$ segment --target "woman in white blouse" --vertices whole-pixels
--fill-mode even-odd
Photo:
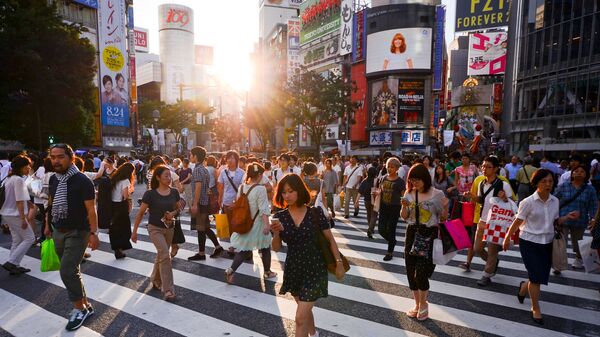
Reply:
[[[524,302],[527,290],[532,301],[531,318],[540,325],[544,324],[539,305],[540,287],[541,283],[547,285],[552,262],[552,244],[556,230],[560,230],[560,226],[566,221],[576,219],[579,215],[573,212],[559,218],[559,200],[551,194],[554,182],[553,173],[546,169],[539,169],[531,176],[531,184],[537,188],[535,193],[520,202],[517,216],[506,235],[503,244],[503,250],[508,250],[510,246],[510,238],[519,228],[519,247],[524,264],[528,272],[529,281],[521,281],[517,296],[520,303]]]
[[[132,209],[131,196],[134,190],[135,168],[133,164],[127,162],[123,164],[111,175],[110,180],[112,187],[111,199],[112,203],[112,214],[111,225],[109,235],[111,246],[115,253],[115,259],[121,259],[127,256],[122,251],[133,248],[130,242],[131,232],[131,223],[129,215]]]

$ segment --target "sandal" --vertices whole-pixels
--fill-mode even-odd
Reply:
[[[232,268],[227,268],[225,271],[225,279],[228,284],[232,284],[233,282],[233,272]]]
[[[425,309],[421,310],[419,310],[416,318],[418,319],[416,320],[422,321],[427,320],[429,318],[428,313],[428,305]]]
[[[416,318],[418,315],[419,311],[416,306],[415,308],[412,309],[406,312],[406,315],[411,318]]]
[[[174,245],[171,247],[171,251],[170,255],[172,259],[177,255],[179,248],[179,246],[178,245]]]
[[[159,291],[161,290],[161,286],[156,284],[157,283],[152,282],[152,288],[155,290],[159,290]]]
[[[174,292],[170,290],[167,290],[164,294],[164,300],[167,301],[172,301],[176,299],[176,296]]]
[[[265,280],[268,279],[274,278],[278,275],[277,274],[276,272],[268,271],[269,272],[265,272],[265,275],[264,273],[263,277]]]

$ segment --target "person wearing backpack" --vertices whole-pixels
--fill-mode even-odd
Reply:
[[[12,242],[8,261],[1,266],[12,275],[16,275],[32,271],[19,265],[28,250],[35,241],[33,212],[29,212],[31,206],[29,193],[24,178],[28,175],[31,168],[31,162],[29,158],[23,155],[19,155],[12,160],[12,169],[7,178],[2,182],[3,186],[3,202],[0,209],[0,213],[5,223],[9,226],[12,237]]]
[[[578,242],[579,240],[583,239],[583,235],[586,229],[598,211],[598,200],[594,187],[588,186],[589,176],[589,171],[585,166],[579,165],[571,170],[570,182],[559,184],[555,190],[554,196],[558,198],[560,203],[560,207],[559,216],[565,216],[573,211],[579,218],[567,221],[562,226],[563,237],[566,239],[570,234],[572,248],[577,256],[572,265],[572,269],[583,269],[583,261]],[[555,270],[555,274],[561,273]]]
[[[264,167],[257,163],[252,163],[247,166],[246,175],[246,180],[241,186],[238,192],[238,198],[241,198],[243,194],[248,200],[248,214],[252,219],[252,228],[246,233],[242,233],[234,232],[231,236],[230,243],[235,248],[236,253],[231,266],[225,270],[225,279],[230,285],[233,281],[234,273],[244,261],[251,257],[253,250],[259,250],[264,268],[263,279],[270,279],[276,277],[277,273],[270,271],[271,261],[271,256],[270,247],[272,238],[269,229],[268,215],[269,217],[271,207],[267,195],[266,187],[260,183],[263,178]]]

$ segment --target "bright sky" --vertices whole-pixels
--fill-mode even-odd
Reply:
[[[248,91],[251,73],[249,56],[258,40],[258,0],[250,0],[136,0],[134,4],[134,18],[135,26],[149,29],[149,48],[151,53],[159,54],[158,23],[158,5],[166,3],[174,3],[184,5],[194,10],[195,44],[214,46],[215,60],[215,73],[235,88]],[[453,40],[455,8],[456,0],[441,0],[447,8],[446,21],[446,41],[448,45]]]
[[[158,23],[158,5],[168,3],[180,4],[192,8],[194,12],[194,32],[195,44],[214,46],[215,73],[236,89],[245,90],[249,88],[249,78],[251,73],[249,56],[258,40],[258,1],[254,0],[167,0],[136,0],[134,4],[134,22],[136,27],[149,29],[149,48],[151,53],[159,54]]]

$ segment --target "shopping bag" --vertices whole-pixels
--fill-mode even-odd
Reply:
[[[461,219],[454,219],[446,221],[443,225],[448,232],[452,238],[457,250],[460,250],[472,247],[472,243],[468,234]]]
[[[53,239],[47,239],[41,243],[41,261],[40,268],[41,272],[56,271],[60,269],[60,259],[55,251],[55,247]]]
[[[216,227],[217,231],[217,237],[221,238],[222,239],[230,238],[229,223],[227,215],[223,213],[218,213],[220,214],[215,214]]]
[[[341,209],[341,202],[339,194],[334,194],[333,198],[334,208],[336,211],[340,211]]]
[[[596,273],[600,272],[600,258],[597,249],[591,249],[592,238],[586,238],[578,241],[579,246],[582,257],[583,263],[586,273]]]
[[[340,204],[341,206],[344,205],[345,193],[343,189],[339,194],[340,200]]]
[[[461,202],[462,213],[461,214],[461,219],[464,225],[469,227],[473,225],[474,216],[475,204],[471,202]]]
[[[457,253],[456,251],[450,252],[445,254],[443,248],[443,244],[442,240],[438,238],[433,241],[433,251],[432,255],[433,263],[437,265],[444,265],[448,263]]]
[[[459,198],[453,198],[451,199],[450,200],[450,210],[449,219],[461,219],[462,215],[462,203],[457,199]]]
[[[440,224],[439,228],[440,234],[440,238],[442,242],[443,246],[443,253],[446,254],[452,252],[457,251],[457,248],[454,242],[454,240],[448,231],[445,224]]]
[[[495,225],[491,225],[488,223],[484,231],[483,240],[493,244],[503,245],[504,239],[509,228],[509,226]],[[513,244],[517,244],[518,240],[518,233],[514,233],[511,238],[511,247]]]
[[[566,241],[562,233],[557,233],[553,241],[552,254],[552,268],[557,271],[560,271],[568,269],[567,248]]]
[[[332,217],[331,216],[328,209],[324,206],[322,199],[322,195],[321,192],[319,192],[315,200],[315,207],[320,207],[323,211],[324,215],[328,218]]]

